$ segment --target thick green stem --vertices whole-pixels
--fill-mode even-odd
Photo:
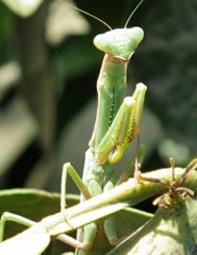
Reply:
[[[50,233],[50,235],[55,235],[71,231],[79,227],[79,225],[74,224],[77,217],[85,213],[90,212],[97,209],[105,206],[123,201],[129,201],[129,205],[134,205],[139,203],[150,197],[155,196],[167,191],[167,187],[157,182],[151,182],[147,181],[137,182],[133,177],[126,182],[122,184],[117,186],[109,191],[97,196],[92,198],[77,205],[67,209],[65,212],[70,222],[65,222],[65,219],[61,212],[47,217],[42,220],[41,223]],[[170,183],[172,180],[172,175],[171,168],[167,168],[147,173],[142,175],[148,178],[157,178],[163,182]],[[185,186],[194,190],[194,192],[197,192],[197,188],[196,184],[197,182],[197,175],[195,171],[192,171],[188,176],[185,182]],[[180,168],[175,168],[175,179],[178,180],[180,179],[185,170],[186,169]],[[87,219],[85,223],[87,225]],[[99,214],[98,217],[99,220]]]

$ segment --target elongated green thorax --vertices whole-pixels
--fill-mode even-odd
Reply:
[[[125,93],[126,85],[126,79],[127,63],[122,60],[106,54],[104,57],[101,69],[97,83],[98,99],[98,104],[96,120],[95,133],[95,148],[99,144],[105,134],[110,126],[121,104]]]

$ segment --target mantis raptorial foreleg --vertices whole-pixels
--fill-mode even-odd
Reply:
[[[105,164],[109,159],[109,155],[111,158],[114,156],[109,154],[115,152],[113,150],[117,149],[118,145],[122,143],[126,136],[128,131],[129,124],[131,120],[134,116],[132,116],[134,111],[135,104],[135,100],[130,97],[126,97],[123,102],[119,109],[119,110],[112,124],[99,144],[95,149],[95,159],[98,164],[101,165]]]
[[[139,132],[140,125],[145,94],[147,88],[144,84],[140,83],[136,85],[136,89],[132,97],[126,97],[123,101],[122,105],[121,105],[117,114],[110,127],[103,138],[100,143],[95,149],[95,157],[96,161],[99,165],[103,165],[107,161],[111,164],[117,163],[121,158],[129,142],[131,142]]]

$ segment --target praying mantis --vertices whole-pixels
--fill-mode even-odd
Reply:
[[[124,98],[126,87],[127,67],[131,57],[142,40],[144,35],[143,30],[139,27],[127,28],[111,30],[103,34],[97,35],[94,39],[94,45],[105,54],[104,57],[97,83],[98,105],[95,125],[92,137],[89,144],[90,147],[86,153],[83,176],[83,182],[79,178],[73,179],[83,195],[82,200],[98,195],[112,188],[115,184],[113,178],[113,164],[116,164],[122,157],[124,152],[128,145],[139,133],[145,94],[147,89],[145,85],[141,83],[137,84],[135,91],[132,96],[128,96]],[[78,239],[82,241],[81,249],[76,250],[76,254],[87,254],[91,249],[97,234],[98,227],[97,223],[93,223],[84,227],[83,230],[79,230]],[[113,218],[107,218],[103,224],[103,229],[108,240],[111,245],[115,245],[118,241],[118,239]],[[74,173],[68,173],[71,175]]]
[[[114,169],[113,165],[119,162],[123,156],[130,142],[139,135],[142,115],[145,95],[147,88],[143,83],[138,83],[132,96],[125,97],[127,74],[127,66],[132,56],[143,38],[144,34],[143,30],[139,27],[126,28],[127,21],[125,27],[121,29],[115,29],[99,35],[94,38],[94,45],[105,54],[104,57],[97,83],[98,103],[95,125],[92,137],[89,144],[89,148],[86,153],[83,176],[82,181],[74,169],[70,164],[65,164],[63,168],[61,191],[61,210],[62,216],[61,220],[67,220],[67,215],[65,212],[66,184],[67,174],[70,175],[79,189],[82,195],[82,201],[87,200],[111,189],[115,186],[115,182],[113,178]],[[96,237],[98,228],[100,223],[93,223],[87,225],[78,231],[78,240],[74,240],[64,235],[57,235],[59,239],[77,248],[76,255],[87,254],[91,249]],[[118,241],[114,222],[114,218],[109,218],[104,219],[102,228],[110,244],[115,245]],[[17,217],[10,214],[4,214],[1,223],[1,239],[3,235],[3,228],[6,220],[15,220],[28,226],[36,226],[34,222],[19,216]],[[44,236],[45,230],[46,229],[39,229]],[[45,236],[48,241],[48,236]]]
[[[151,178],[155,181],[155,177],[163,180],[169,182],[169,174],[167,169],[160,170],[145,175],[141,182],[137,182],[135,178],[130,179],[123,184],[117,185],[113,178],[114,169],[113,165],[119,162],[123,156],[128,144],[139,135],[144,101],[146,90],[146,86],[141,83],[137,84],[136,88],[132,96],[124,97],[126,86],[127,67],[129,61],[143,38],[143,30],[137,26],[129,29],[125,27],[122,29],[116,29],[97,36],[94,40],[95,46],[105,53],[100,73],[97,84],[98,98],[98,107],[94,130],[86,155],[84,167],[83,180],[79,177],[77,173],[70,163],[66,163],[63,168],[61,188],[61,212],[47,217],[43,219],[38,223],[20,216],[6,213],[1,217],[0,239],[3,240],[3,231],[6,220],[12,220],[31,227],[15,237],[0,243],[0,255],[36,255],[40,254],[45,250],[49,243],[50,239],[54,237],[69,244],[77,249],[75,255],[88,254],[94,244],[98,229],[102,229],[106,236],[109,242],[113,245],[117,243],[117,239],[116,230],[113,218],[109,217],[99,222],[94,221],[118,211],[130,205],[134,205],[153,195],[157,195],[166,191],[166,187],[158,182],[149,182]],[[66,186],[67,173],[71,176],[81,192],[82,196],[81,203],[65,210]],[[193,173],[187,180],[188,186],[196,191],[197,175]],[[78,234],[78,240],[74,240],[64,234],[82,227]],[[175,181],[188,172],[178,168],[177,167],[174,180]],[[180,186],[174,185],[172,191],[183,191]],[[197,160],[187,169],[196,168]],[[130,202],[119,203],[126,200]],[[182,184],[181,180],[178,184]]]

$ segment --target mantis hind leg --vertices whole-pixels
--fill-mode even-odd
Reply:
[[[92,247],[93,244],[96,237],[97,231],[97,226],[95,223],[91,223],[87,225],[84,228],[79,230],[80,232],[77,239],[76,239],[65,234],[60,234],[55,238],[63,242],[72,247],[77,249],[77,255],[85,255],[87,250],[88,252]],[[80,241],[81,240],[83,241]]]
[[[96,237],[97,231],[97,227],[96,223],[91,223],[87,225],[82,229],[79,229],[78,232],[78,236],[77,236],[79,240],[83,240],[81,242],[83,246],[77,250],[76,255],[85,255],[87,251],[91,250],[92,247],[94,243]]]
[[[6,221],[12,221],[29,227],[35,224],[36,222],[33,221],[22,216],[8,212],[6,212],[2,214],[0,222],[0,243],[3,239],[5,226]]]
[[[114,215],[106,218],[103,225],[105,234],[109,242],[112,246],[115,246],[119,241],[118,234],[117,236],[116,220],[115,215]],[[109,180],[104,188],[104,192],[105,191],[111,190],[114,186],[114,184],[112,180]]]
[[[69,222],[69,217],[68,219],[65,213],[64,214],[66,203],[66,187],[67,173],[71,177],[76,185],[79,189],[85,199],[89,199],[91,196],[86,186],[76,171],[72,166],[70,163],[65,163],[63,167],[61,183],[61,200],[60,204],[61,210],[65,218],[65,220]],[[73,247],[78,249],[78,253],[81,250],[86,251],[90,249],[91,249],[93,243],[96,236],[97,231],[97,227],[95,223],[92,223],[87,225],[83,228],[83,242],[81,242],[69,236],[63,234],[57,236],[57,239],[66,243]]]

